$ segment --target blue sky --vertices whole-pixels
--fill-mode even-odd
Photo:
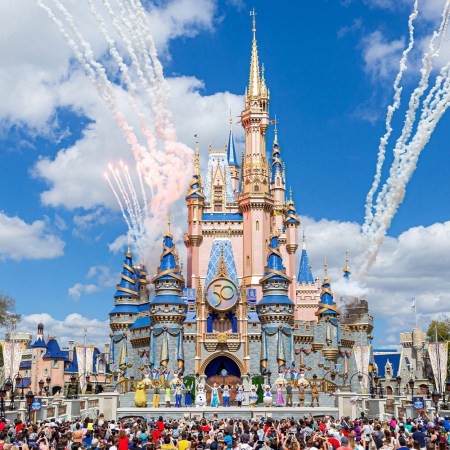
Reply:
[[[379,140],[385,129],[386,106],[392,99],[392,85],[407,38],[407,21],[413,1],[365,0],[294,2],[172,0],[146,3],[164,70],[171,86],[174,123],[181,140],[191,147],[198,131],[204,161],[209,141],[220,147],[227,140],[229,107],[236,117],[242,108],[242,96],[248,77],[251,40],[249,9],[257,8],[257,36],[260,61],[265,63],[267,84],[271,92],[270,111],[279,118],[279,139],[297,207],[308,235],[308,247],[317,277],[323,256],[328,256],[332,278],[340,280],[345,248],[349,246],[354,264],[361,264],[363,256],[359,225],[363,223],[365,197],[373,179]],[[19,312],[25,315],[22,327],[29,330],[43,317],[50,331],[65,337],[82,335],[82,323],[89,327],[92,339],[102,341],[107,332],[107,315],[112,307],[114,290],[122,260],[118,238],[127,231],[102,174],[108,161],[123,159],[132,163],[131,151],[106,108],[79,67],[64,39],[44,12],[31,1],[27,5],[8,0],[0,6],[0,56],[4,63],[0,73],[0,163],[0,289],[16,298]],[[379,345],[395,344],[399,332],[415,324],[409,306],[411,296],[417,297],[418,311],[424,322],[447,311],[450,232],[447,201],[450,191],[447,174],[449,116],[444,116],[419,160],[418,167],[408,185],[406,197],[394,219],[380,257],[362,288],[356,279],[354,291],[366,295],[377,318],[375,336]],[[409,94],[417,83],[421,54],[428,37],[437,24],[444,1],[434,0],[423,6],[416,24],[417,45],[404,81],[404,94]],[[67,3],[98,55],[105,55],[106,47],[84,2]],[[436,67],[450,60],[450,46],[446,38]],[[180,238],[185,216],[176,211],[175,220]],[[397,136],[404,118],[404,107],[393,123]],[[405,312],[400,317],[392,318],[392,302]],[[235,125],[236,139],[242,144],[242,131]]]

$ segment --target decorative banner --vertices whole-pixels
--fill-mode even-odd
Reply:
[[[79,374],[84,372],[84,368],[86,363],[86,360],[85,347],[77,344],[76,347],[76,352],[78,367],[78,372]],[[85,388],[85,380],[84,375],[83,377],[79,377],[79,381],[81,392],[83,392]]]
[[[40,398],[35,398],[31,404],[30,409],[32,412],[39,411],[42,409],[42,399]]]
[[[262,331],[261,353],[260,357],[261,365],[261,369],[262,371],[267,368],[268,353],[267,344],[267,339],[265,330]]]
[[[435,381],[435,385],[439,392],[442,392],[445,387],[443,384],[446,379],[447,370],[448,354],[448,342],[439,342],[437,343],[432,343],[428,344],[428,351]]]
[[[280,369],[284,369],[286,365],[286,359],[283,342],[283,335],[281,329],[278,334],[278,339],[277,356],[278,368]]]
[[[247,300],[250,302],[256,302],[257,300],[257,293],[256,289],[252,288],[248,288],[247,291]]]
[[[12,380],[19,371],[20,363],[22,356],[24,345],[20,342],[15,342],[9,341],[5,341],[3,347],[4,370],[5,378],[10,377]]]
[[[421,410],[425,409],[425,406],[424,397],[413,397],[412,400],[413,404],[413,408],[417,410]]]
[[[163,336],[162,342],[160,362],[160,366],[167,368],[169,360],[169,351],[168,338],[167,333],[164,333]]]
[[[178,369],[182,369],[184,366],[184,344],[183,333],[180,332],[178,336],[178,344],[177,355],[178,365]]]
[[[363,379],[361,383],[363,386],[364,390],[367,388],[368,380],[369,365],[370,353],[370,345],[358,345],[354,347],[354,354],[358,372],[363,373]]]

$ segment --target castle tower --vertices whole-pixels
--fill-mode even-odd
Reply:
[[[239,198],[239,208],[243,215],[243,249],[244,265],[243,269],[244,283],[247,287],[255,288],[260,292],[259,282],[264,272],[264,257],[271,229],[271,216],[274,202],[272,196],[269,192],[269,176],[268,163],[266,155],[266,132],[269,125],[269,92],[265,83],[264,75],[260,78],[258,55],[256,40],[256,29],[255,14],[253,10],[253,31],[252,50],[250,68],[249,84],[245,96],[245,108],[241,114],[241,123],[245,130],[245,152],[244,163],[242,167],[242,181],[241,194]]]
[[[273,230],[283,230],[283,224],[285,203],[286,181],[285,171],[281,156],[281,152],[278,140],[278,134],[275,122],[274,137],[274,141],[272,147],[272,158],[270,176],[270,191],[274,198],[274,214],[272,226]]]
[[[284,224],[286,237],[286,250],[288,255],[287,268],[287,275],[295,280],[295,256],[298,246],[298,228],[300,225],[300,220],[296,212],[296,208],[292,196],[292,189],[290,189],[290,195],[289,199],[286,203]],[[290,287],[290,298],[295,299],[295,283],[292,283]]]
[[[185,236],[185,244],[187,248],[187,287],[193,287],[196,285],[193,278],[200,276],[200,247],[203,241],[202,220],[205,196],[204,197],[200,172],[198,140],[196,143],[195,160],[194,173],[186,195],[186,199],[188,210],[188,230]]]
[[[155,286],[156,295],[150,303],[150,313],[153,325],[151,332],[150,364],[154,367],[177,367],[182,370],[184,369],[183,332],[182,323],[186,317],[187,305],[182,298],[182,288],[184,284],[184,280],[177,262],[177,257],[169,224],[169,230],[163,236],[163,252],[160,259],[160,265],[152,282]]]
[[[264,295],[257,305],[257,314],[262,324],[261,343],[261,369],[263,373],[269,370],[274,373],[278,370],[289,366],[293,358],[293,333],[291,327],[294,321],[294,304],[288,296],[288,292],[291,279],[286,273],[280,251],[279,236],[278,232],[271,235],[264,275],[260,281]]]
[[[233,135],[232,125],[232,121],[231,110],[230,113],[230,129],[227,150],[227,158],[230,169],[233,191],[237,194],[239,190],[239,164],[237,159],[236,152]]]

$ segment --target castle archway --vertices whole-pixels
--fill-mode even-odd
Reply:
[[[230,353],[226,352],[219,352],[209,356],[203,363],[200,370],[200,374],[205,374],[207,378],[218,375],[222,375],[222,371],[226,369],[227,375],[231,375],[240,378],[244,372],[244,368],[240,360],[234,355]]]

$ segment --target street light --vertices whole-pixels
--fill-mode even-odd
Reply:
[[[401,394],[400,388],[401,386],[402,378],[399,376],[396,377],[397,389],[397,395],[400,396]]]
[[[5,405],[4,401],[6,394],[6,389],[3,387],[1,387],[0,390],[0,417],[1,419],[5,418]]]
[[[413,395],[413,391],[414,389],[415,383],[414,379],[410,378],[409,382],[408,380],[408,385],[410,389],[411,393],[411,395]]]
[[[434,403],[435,407],[435,410],[436,418],[438,418],[438,403],[440,398],[440,394],[439,393],[435,388],[432,394],[432,399]]]
[[[39,396],[42,396],[43,394],[42,390],[43,392],[44,385],[45,383],[43,379],[42,379],[38,382],[39,390]]]
[[[4,386],[6,390],[9,394],[10,391],[10,409],[12,410],[16,409],[15,408],[14,396],[13,383],[10,377],[8,377],[4,384]]]
[[[18,385],[19,386],[21,387],[21,398],[23,401],[24,397],[24,392],[23,379],[19,372],[17,373],[15,377],[16,389]]]
[[[25,397],[28,404],[28,419],[30,423],[31,421],[31,408],[33,401],[35,397],[34,393],[30,390],[31,391],[28,391]]]
[[[50,376],[47,376],[46,380],[47,386],[45,386],[45,389],[47,397],[50,396],[50,388],[51,380]]]

